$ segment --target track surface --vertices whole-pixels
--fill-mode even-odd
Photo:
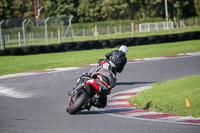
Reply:
[[[144,133],[150,132],[155,133],[199,133],[200,129],[200,126],[165,123],[130,119],[115,117],[103,114],[99,114],[98,112],[94,111],[80,113],[79,115],[70,115],[65,112],[68,100],[67,91],[71,90],[75,85],[77,79],[83,72],[87,72],[91,68],[83,68],[85,69],[80,69],[61,72],[41,74],[39,75],[26,76],[15,78],[0,79],[0,89],[5,91],[0,92],[0,133],[73,133],[100,133],[104,132],[111,133],[131,133],[135,132]],[[147,85],[161,81],[177,79],[183,77],[200,74],[200,56],[195,56],[193,57],[185,57],[172,59],[131,63],[127,64],[123,72],[117,76],[118,80],[117,85],[112,91],[112,93]]]

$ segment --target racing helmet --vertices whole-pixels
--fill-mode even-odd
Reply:
[[[122,45],[121,47],[120,45],[119,51],[121,51],[125,53],[125,56],[128,52],[128,48],[124,45]]]

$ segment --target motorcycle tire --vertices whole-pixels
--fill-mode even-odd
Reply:
[[[68,113],[73,115],[74,114],[79,113],[77,112],[81,111],[82,106],[88,101],[89,97],[88,93],[84,91],[83,90],[81,94],[73,104],[68,106],[67,109],[67,111]]]

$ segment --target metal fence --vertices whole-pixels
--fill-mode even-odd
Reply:
[[[0,31],[1,49],[9,47],[17,47],[33,45],[38,45],[59,44],[60,42],[75,41],[82,41],[86,40],[105,39],[116,38],[133,37],[140,36],[155,35],[175,33],[200,30],[200,19],[195,19],[175,21],[171,21],[173,25],[173,28],[163,28],[157,29],[154,23],[153,29],[143,25],[142,29],[146,32],[140,32],[139,24],[131,22],[132,23],[124,25],[122,24],[102,26],[97,25],[93,27],[89,28],[82,27],[77,28],[73,28],[73,24],[71,25],[72,16],[68,17],[60,17],[51,17],[35,19],[35,18],[20,19],[0,20]],[[169,24],[165,22],[165,25]]]
[[[3,49],[6,47],[14,47],[19,46],[19,47],[23,46],[32,45],[41,45],[53,43],[59,43],[63,40],[64,40],[68,32],[70,36],[71,35],[70,30],[71,32],[71,22],[72,16],[68,17],[64,17],[60,16],[62,17],[51,17],[35,19],[36,18],[18,19],[0,20],[0,31],[1,49]]]
[[[164,30],[168,30],[171,29],[169,28],[174,29],[174,23],[173,22],[169,23],[171,22],[156,22],[154,23],[145,23],[139,24],[139,32],[144,32],[157,31]]]

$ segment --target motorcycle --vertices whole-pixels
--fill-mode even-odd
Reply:
[[[80,82],[79,80],[77,85],[72,91],[69,95],[70,95],[69,102],[69,104],[67,108],[67,112],[70,114],[75,114],[82,110],[87,109],[89,110],[91,106],[95,103],[97,98],[99,97],[100,93],[101,86],[100,85],[96,80],[90,77],[82,77]]]
[[[89,110],[95,103],[100,96],[101,88],[100,82],[99,84],[97,80],[99,79],[101,80],[99,81],[103,81],[103,79],[101,75],[99,73],[97,76],[92,78],[93,77],[85,76],[81,77],[77,82],[77,84],[75,88],[69,94],[69,104],[66,110],[69,114],[75,114],[82,110],[87,109]],[[98,65],[108,69],[112,68],[111,67],[110,63],[104,59],[103,59],[98,62]],[[98,79],[97,78],[98,76]]]

